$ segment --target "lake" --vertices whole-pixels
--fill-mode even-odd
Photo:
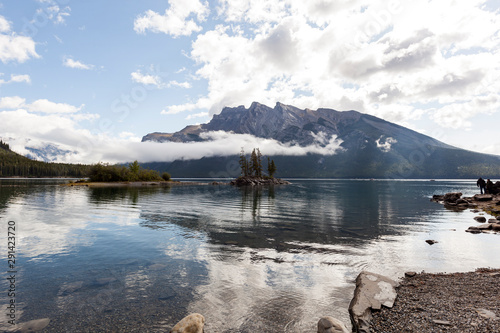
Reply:
[[[45,180],[1,179],[0,183],[1,261],[0,303],[2,308],[0,329],[8,329],[7,304],[15,298],[17,323],[49,317],[51,321],[45,332],[166,332],[188,313],[197,312],[206,316],[205,332],[316,332],[316,324],[321,316],[329,315],[342,320],[349,326],[348,306],[354,291],[354,280],[362,269],[396,278],[403,276],[405,271],[447,272],[468,271],[481,267],[500,267],[500,235],[465,233],[468,227],[476,224],[472,211],[455,212],[429,200],[432,195],[458,191],[469,197],[479,192],[473,180],[404,181],[388,180],[291,180],[291,185],[262,188],[237,188],[226,185],[177,186],[169,188],[95,188],[58,186],[66,180]],[[15,227],[15,266],[8,267],[8,225]],[[11,281],[6,279],[15,274],[15,297],[7,296]],[[426,239],[437,240],[438,244],[428,245]]]

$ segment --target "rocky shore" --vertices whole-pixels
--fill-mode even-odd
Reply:
[[[251,186],[272,185],[282,185],[291,184],[290,182],[277,178],[256,177],[250,176],[246,176],[248,177],[240,177],[230,182],[230,185],[237,186]]]
[[[476,224],[470,227],[465,231],[472,233],[500,233],[500,194],[478,194],[471,197],[462,197],[462,193],[458,192],[454,192],[443,195],[434,195],[431,201],[437,202],[443,204],[445,208],[458,211],[470,209],[474,212],[484,214],[479,212],[482,211],[492,216],[488,220],[485,216],[481,215],[474,217]]]
[[[479,269],[474,272],[445,274],[432,274],[424,273],[418,274],[410,273],[400,281],[400,285],[396,288],[397,298],[392,308],[383,308],[379,311],[373,312],[370,327],[371,332],[447,332],[500,332],[500,289],[497,284],[500,279],[500,269]]]

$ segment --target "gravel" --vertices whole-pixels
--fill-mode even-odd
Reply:
[[[372,332],[490,332],[500,332],[500,269],[481,268],[474,272],[445,274],[441,273],[437,274],[421,273],[411,277],[407,276],[400,281],[400,285],[397,289],[397,298],[392,309],[383,307],[380,311],[373,312],[373,319],[371,325]]]

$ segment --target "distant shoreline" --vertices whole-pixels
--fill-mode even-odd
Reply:
[[[61,184],[61,186],[74,187],[72,186],[83,187],[132,187],[136,188],[141,187],[163,187],[178,186],[201,185],[227,185],[230,183],[214,182],[195,182],[189,181],[185,182],[177,181],[136,181],[134,182],[91,182],[69,183]]]

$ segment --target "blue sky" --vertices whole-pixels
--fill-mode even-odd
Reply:
[[[153,131],[173,132],[191,124],[207,122],[225,106],[250,105],[254,100],[272,107],[277,102],[312,109],[323,107],[341,110],[355,109],[402,125],[462,148],[500,155],[500,140],[496,127],[500,122],[500,4],[496,1],[421,1],[314,0],[305,2],[297,0],[225,0],[211,1],[187,0],[150,1],[0,0],[0,136],[20,153],[27,153],[25,146],[42,147],[50,143],[65,153],[52,156],[57,161],[81,162],[143,160],[169,160],[182,157],[193,158],[208,154],[236,153],[243,144],[259,144],[258,139],[213,134],[214,142],[201,145],[139,144],[141,137]]]

